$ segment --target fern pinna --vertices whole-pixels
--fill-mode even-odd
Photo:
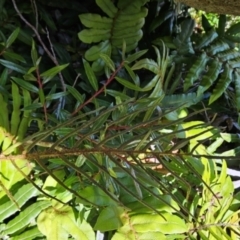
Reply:
[[[226,30],[226,25],[225,16],[221,16],[219,21],[218,28],[213,28],[204,16],[202,18],[202,23],[205,33],[201,34],[194,32],[194,21],[191,19],[186,19],[180,24],[181,28],[181,31],[175,39],[164,43],[172,49],[171,53],[172,61],[175,65],[172,75],[172,82],[175,87],[174,89],[169,88],[165,98],[177,100],[179,104],[187,101],[188,105],[195,104],[197,100],[208,99],[208,105],[210,105],[222,96],[228,97],[229,91],[230,93],[234,87],[234,91],[231,95],[231,106],[239,112],[240,106],[239,98],[240,94],[239,84],[240,58],[240,53],[235,45],[240,42],[239,36],[237,35],[240,29],[240,23],[236,23]],[[154,40],[154,43],[158,45],[162,44],[160,40],[166,40],[159,38]],[[189,93],[191,93],[192,97],[189,101]],[[171,101],[166,101],[170,104],[171,104]]]

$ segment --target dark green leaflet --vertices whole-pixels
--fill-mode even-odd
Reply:
[[[189,71],[185,79],[184,86],[184,91],[188,90],[189,87],[193,86],[193,83],[199,78],[201,73],[202,73],[206,66],[206,64],[208,60],[208,58],[205,52],[195,61],[195,62]]]
[[[206,73],[203,77],[198,88],[197,92],[197,96],[199,96],[204,92],[210,87],[212,86],[212,85],[216,80],[222,68],[222,63],[216,59],[212,59],[208,65],[208,69]]]
[[[226,64],[224,68],[224,71],[219,80],[216,86],[213,91],[209,100],[209,104],[210,104],[217,100],[224,92],[227,89],[233,78],[232,77],[233,69],[228,65],[230,64]]]

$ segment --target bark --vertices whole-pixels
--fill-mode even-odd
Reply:
[[[216,13],[225,14],[237,15],[240,16],[240,0],[175,0],[175,2],[180,2],[185,4],[191,7],[208,12]]]

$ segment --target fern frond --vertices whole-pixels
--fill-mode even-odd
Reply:
[[[94,71],[97,72],[101,70],[104,66],[103,62],[100,58],[100,53],[104,53],[109,56],[111,55],[111,51],[116,52],[116,48],[122,48],[124,41],[126,45],[126,53],[136,48],[138,42],[142,37],[143,33],[141,29],[145,22],[145,18],[147,15],[147,8],[142,6],[149,0],[140,1],[136,0],[129,4],[123,0],[119,1],[117,7],[109,0],[99,0],[95,3],[109,16],[107,17],[103,17],[97,14],[86,13],[79,16],[82,24],[88,28],[81,31],[78,35],[80,40],[88,44],[93,43],[100,43],[97,45],[93,46],[85,52],[85,56],[88,61],[94,61],[93,64]]]

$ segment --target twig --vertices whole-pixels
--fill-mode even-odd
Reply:
[[[45,28],[47,36],[51,50],[53,56],[56,60],[56,57],[53,47],[50,37],[49,32],[47,27]]]
[[[56,66],[59,66],[59,64],[57,60],[52,54],[46,46],[42,40],[40,34],[39,34],[37,29],[30,23],[25,19],[21,13],[18,8],[15,0],[12,0],[13,5],[17,13],[24,23],[32,29],[41,45],[48,56],[53,62]],[[61,84],[64,91],[65,91],[65,84],[63,79],[61,78],[60,77]]]
[[[23,176],[28,182],[32,184],[35,188],[46,196],[57,201],[58,202],[63,203],[61,204],[65,204],[65,203],[53,196],[52,196],[43,190],[42,189],[42,188],[38,186],[35,182],[31,180],[29,176],[24,173],[25,172],[20,169],[22,168],[19,168],[15,162],[11,160],[11,161],[14,166]],[[19,209],[20,211],[20,208]]]
[[[43,86],[40,75],[39,68],[37,65],[35,72],[36,72],[37,80],[39,88],[39,92],[41,89],[43,92]],[[45,98],[44,96],[44,103],[41,101],[43,105],[43,108],[45,117],[45,121],[48,122],[47,110]]]
[[[0,180],[0,186],[2,189],[13,203],[15,204],[19,211],[21,210],[19,204],[18,203],[14,198],[14,197],[11,193]]]
[[[59,64],[56,57],[55,53],[50,37],[48,29],[46,28],[47,37],[49,42],[52,54],[57,63],[58,66]],[[66,91],[66,87],[64,82],[63,77],[61,72],[58,73],[60,74],[58,74],[61,81],[63,91],[65,92]]]
[[[72,86],[73,87],[75,87],[76,84],[78,79],[81,75],[79,72],[76,77]]]
[[[105,88],[110,84],[117,74],[122,68],[124,64],[124,62],[123,60],[119,66],[110,77],[103,86],[102,88],[95,92],[95,94],[82,104],[71,114],[72,116],[76,114],[78,112],[85,106],[89,103],[101,93],[104,92]]]
[[[38,11],[37,6],[35,0],[31,0],[32,6],[34,10],[35,14],[35,28],[38,29]]]
[[[12,160],[29,159],[35,159],[36,157],[40,159],[52,158],[62,156],[78,156],[83,154],[104,153],[110,153],[115,155],[124,154],[122,155],[131,154],[147,154],[151,156],[159,158],[169,156],[174,157],[172,156],[179,157],[187,157],[187,156],[199,158],[202,157],[206,158],[210,160],[220,159],[231,160],[238,160],[239,158],[240,157],[221,156],[215,155],[217,156],[205,155],[200,155],[180,153],[162,152],[154,151],[150,152],[141,150],[132,150],[112,149],[108,149],[96,148],[86,149],[72,148],[74,149],[63,148],[63,151],[53,150],[52,149],[41,152],[27,153],[27,154],[23,152],[22,154],[16,155],[4,155],[4,152],[0,154],[0,161]],[[49,144],[49,148],[55,144],[53,143],[47,143]]]

